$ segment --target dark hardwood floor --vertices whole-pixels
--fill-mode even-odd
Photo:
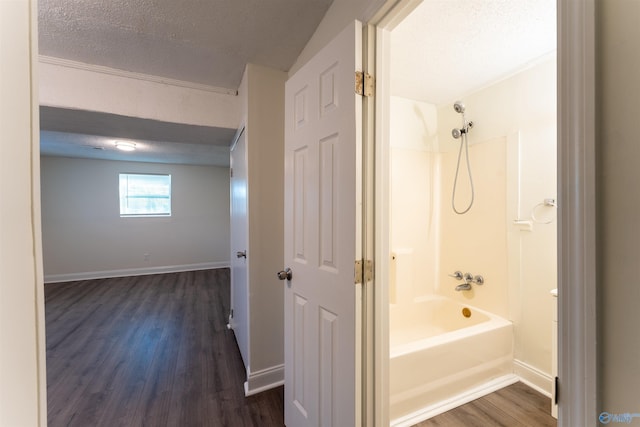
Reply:
[[[48,421],[49,427],[68,426],[148,426],[155,427],[246,426],[267,427],[283,425],[283,387],[250,397],[243,397],[244,368],[233,334],[226,326],[229,309],[229,269],[217,269],[191,272],[50,284],[45,286],[46,306]],[[548,427],[557,424],[548,413],[549,400],[523,384],[518,383],[421,423],[417,426],[480,427],[504,426]]]
[[[66,426],[181,426],[257,426],[283,426],[283,387],[250,397],[244,397],[243,384],[245,377],[243,364],[232,332],[226,328],[229,305],[229,269],[217,269],[191,272],[50,284],[45,286],[46,308],[48,406],[48,423],[49,427]]]
[[[555,427],[558,423],[550,414],[550,399],[524,384],[519,382],[432,418],[416,425],[415,427]]]

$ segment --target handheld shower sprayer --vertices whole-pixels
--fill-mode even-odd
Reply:
[[[465,134],[469,132],[469,131],[473,126],[473,122],[467,122],[466,118],[464,114],[466,108],[465,108],[464,104],[460,101],[456,101],[454,104],[454,109],[457,113],[462,114],[463,118],[462,123],[463,124],[461,128],[454,128],[452,131],[452,135],[455,140],[461,137]]]
[[[454,128],[452,131],[452,135],[454,139],[461,139],[459,150],[452,194],[452,207],[455,213],[459,214],[463,214],[469,211],[473,204],[475,195],[473,181],[470,164],[468,146],[468,137],[467,135],[473,126],[473,122],[467,122],[464,112],[465,112],[465,105],[460,101],[456,101],[453,106],[455,111],[462,115],[462,128]],[[455,200],[458,178],[463,147],[464,147],[471,194],[470,201],[466,209],[460,211],[456,207]]]
[[[469,130],[473,127],[473,123],[472,121],[468,122],[465,121],[464,126],[461,128],[454,128],[452,131],[452,135],[454,139],[457,139],[469,132]]]

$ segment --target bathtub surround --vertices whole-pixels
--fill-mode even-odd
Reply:
[[[526,382],[547,395],[551,394],[551,331],[548,326],[553,316],[548,292],[556,286],[556,207],[543,204],[544,199],[556,198],[556,164],[555,57],[546,57],[517,74],[463,98],[468,115],[473,117],[474,127],[469,136],[469,152],[476,196],[473,208],[466,215],[456,215],[451,208],[451,196],[459,143],[451,135],[451,129],[459,125],[460,118],[450,105],[435,106],[424,102],[395,97],[391,97],[390,150],[390,292],[391,312],[407,311],[418,302],[439,295],[511,321],[513,345],[507,373]],[[461,282],[448,276],[461,269],[483,275],[486,283],[461,292],[454,290]],[[390,375],[392,379],[391,408],[392,419],[402,412],[394,402],[409,391],[396,390],[393,379],[398,369],[392,358]],[[466,200],[471,196],[466,168],[461,168],[457,198]],[[391,342],[397,341],[391,325]],[[440,362],[421,365],[440,367]],[[488,378],[495,381],[497,374]]]
[[[404,302],[409,303],[416,297],[433,294],[436,290],[440,252],[438,248],[440,211],[438,202],[441,196],[439,151],[437,135],[437,111],[435,106],[406,99],[393,97],[391,103],[390,130],[391,134],[390,161],[390,244],[392,253],[390,267],[397,273],[390,278],[390,288],[393,293],[404,295]]]
[[[477,142],[469,148],[469,155],[472,163],[476,196],[473,207],[465,215],[459,215],[452,210],[448,202],[453,184],[457,159],[457,149],[440,153],[442,190],[439,252],[441,270],[436,281],[438,294],[468,303],[504,318],[508,318],[507,266],[506,223],[506,140],[503,136],[485,141]],[[459,267],[464,266],[464,272],[481,272],[486,280],[482,287],[474,286],[470,291],[462,293],[454,291],[458,281],[448,276]],[[461,200],[469,200],[470,190],[466,169],[461,169],[459,178],[458,195]]]

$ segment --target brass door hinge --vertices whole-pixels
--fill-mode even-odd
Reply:
[[[357,284],[362,284],[364,279],[364,283],[371,281],[373,278],[373,261],[369,260],[364,261],[362,260],[355,260],[354,283]]]
[[[359,71],[355,71],[355,92],[360,95],[367,97],[373,96],[374,92],[374,78],[370,74]]]
[[[361,260],[357,260],[355,261],[354,272],[354,284],[358,284],[362,283],[363,271],[362,266],[362,262]]]
[[[364,266],[364,277],[365,283],[370,281],[373,280],[373,261],[371,260],[366,260]]]

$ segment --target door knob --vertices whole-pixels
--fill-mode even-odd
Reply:
[[[285,280],[290,281],[292,278],[292,270],[289,268],[285,268],[287,269],[278,272],[277,275],[280,280]]]
[[[237,258],[245,258],[247,257],[246,252],[247,251],[238,251],[236,254]]]

